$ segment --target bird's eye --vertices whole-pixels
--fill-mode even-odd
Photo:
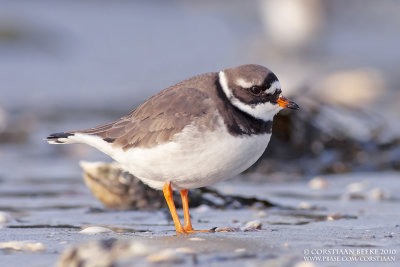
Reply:
[[[252,86],[250,89],[250,91],[254,94],[258,95],[261,91],[261,88],[257,86]]]

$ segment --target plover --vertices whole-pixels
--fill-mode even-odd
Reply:
[[[196,76],[166,88],[147,100],[125,116],[113,122],[88,129],[51,134],[46,140],[53,144],[83,143],[94,147],[108,155],[119,163],[120,167],[134,175],[153,188],[162,189],[173,219],[177,233],[187,233],[200,232],[193,230],[189,214],[188,197],[188,189],[207,186],[237,175],[253,165],[262,155],[270,140],[273,118],[282,108],[299,109],[298,105],[282,96],[281,86],[275,74],[261,65],[248,64]],[[180,190],[184,214],[184,226],[179,220],[172,196],[173,190]]]

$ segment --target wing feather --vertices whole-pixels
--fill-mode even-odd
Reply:
[[[178,133],[186,126],[200,119],[212,120],[213,116],[213,102],[207,94],[200,90],[194,88],[180,87],[170,87],[153,96],[127,115],[116,121],[85,130],[77,131],[73,132],[85,133],[102,137],[103,139],[112,140],[113,145],[121,147],[125,150],[134,147],[151,147],[172,140],[173,136]]]

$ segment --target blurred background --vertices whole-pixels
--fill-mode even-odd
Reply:
[[[0,0],[0,181],[80,178],[81,170],[77,160],[109,160],[106,156],[87,146],[51,146],[42,140],[50,133],[90,127],[119,118],[149,97],[164,88],[194,75],[248,63],[265,65],[276,73],[282,84],[284,93],[302,106],[300,111],[281,112],[274,122],[274,133],[270,145],[259,162],[247,172],[254,181],[276,181],[284,179],[307,179],[320,174],[396,170],[400,170],[400,89],[400,2],[392,0],[325,1],[321,0],[199,1],[60,1],[14,1]]]

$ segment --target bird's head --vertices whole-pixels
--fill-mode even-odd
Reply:
[[[294,102],[286,98],[282,94],[282,90],[279,81],[274,73],[261,65],[249,64],[223,70],[219,72],[219,82],[224,93],[233,106],[254,117],[265,121],[272,120],[275,115],[283,108],[295,109],[299,109],[299,106]]]

